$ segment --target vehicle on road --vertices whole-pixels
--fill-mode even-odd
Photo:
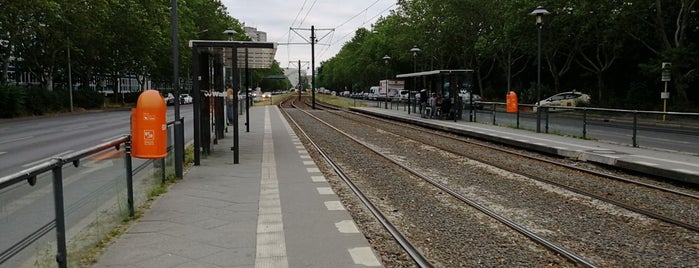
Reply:
[[[569,107],[573,107],[588,106],[592,98],[587,94],[585,94],[574,90],[569,92],[564,92],[556,94],[546,99],[538,101],[535,106],[558,107],[556,106]]]
[[[167,94],[164,98],[166,105],[174,105],[175,103],[175,98],[173,94],[171,93],[167,93]]]
[[[472,94],[470,91],[461,89],[458,94],[463,104],[464,109],[468,109],[473,103],[473,108],[477,109],[481,109],[484,107],[483,106],[480,102],[482,99],[480,95],[476,94]]]
[[[191,104],[193,102],[193,98],[188,94],[184,93],[179,95],[180,103],[181,104]]]

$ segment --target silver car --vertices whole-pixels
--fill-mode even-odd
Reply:
[[[556,94],[546,99],[540,101],[535,104],[538,106],[542,106],[553,107],[557,106],[570,107],[586,106],[589,105],[591,98],[588,94],[586,94],[576,91],[571,91],[569,92],[564,92]]]

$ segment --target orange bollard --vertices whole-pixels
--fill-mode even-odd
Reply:
[[[167,156],[167,124],[166,119],[167,107],[164,99],[158,91],[154,90],[146,90],[139,95],[136,107],[132,109],[131,120],[132,150],[132,156],[137,158],[152,159],[159,159]]]
[[[509,91],[506,97],[506,111],[509,113],[516,113],[518,110],[518,101],[517,94],[513,91]]]

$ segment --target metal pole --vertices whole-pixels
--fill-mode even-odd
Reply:
[[[124,157],[126,173],[127,185],[127,202],[129,213],[129,217],[134,217],[135,213],[134,204],[133,178],[132,162],[131,149],[132,144],[131,143],[131,138],[129,135],[129,140],[125,144],[125,152]],[[165,166],[163,162],[163,167]]]
[[[246,132],[250,132],[250,124],[249,109],[252,101],[249,97],[249,93],[248,89],[250,84],[249,77],[250,76],[249,69],[249,59],[248,48],[245,48],[245,78],[246,106]]]
[[[537,99],[536,97],[537,103],[537,111],[536,132],[539,133],[541,132],[540,126],[541,118],[540,99],[541,83],[540,78],[541,80],[541,67],[540,69],[541,63],[541,32],[542,24],[537,22]]]
[[[67,59],[68,57],[68,82],[69,86],[68,91],[69,89],[70,108],[70,112],[74,111],[73,97],[72,78],[71,64],[70,47],[70,40],[68,36]]]
[[[54,203],[56,222],[56,232],[57,242],[56,240],[57,251],[56,260],[60,268],[67,268],[67,261],[68,253],[67,255],[66,236],[64,210],[64,202],[62,178],[62,166],[59,162],[56,167],[53,168],[53,181]]]
[[[315,38],[315,29],[313,25],[311,27],[311,57],[312,55],[311,64],[311,80],[312,100],[312,109],[315,110],[315,102],[316,104],[315,95],[315,87],[316,87],[314,71],[315,69],[314,65],[315,59],[314,46],[316,41]]]
[[[175,176],[179,179],[183,179],[183,163],[182,163],[184,147],[183,127],[180,120],[179,80],[179,52],[178,50],[179,46],[177,8],[177,0],[171,0],[172,10],[172,46],[173,68],[173,83],[175,100],[174,101],[175,118],[174,127],[174,142],[175,160]]]
[[[662,121],[664,121],[666,120],[667,104],[667,98],[663,99],[663,110]],[[668,83],[666,80],[664,83],[664,92],[667,93],[667,87]]]
[[[408,114],[410,114],[412,105],[411,97],[411,93],[409,89],[408,92]],[[414,65],[413,72],[416,73],[416,59],[417,53],[413,53],[413,59]],[[417,92],[416,78],[417,77],[413,76],[413,90]]]

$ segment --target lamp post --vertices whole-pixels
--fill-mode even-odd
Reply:
[[[413,53],[414,73],[416,72],[416,60],[417,54],[421,51],[415,44],[414,47],[409,51]],[[408,91],[408,114],[410,114],[412,104],[411,97],[411,93],[412,92]],[[417,91],[416,81],[416,77],[414,75],[413,77],[413,88]]]
[[[384,100],[385,107],[383,108],[387,109],[388,107],[387,103],[388,101],[388,64],[391,57],[387,55],[386,55],[382,58],[387,66],[386,73],[386,78],[385,82],[386,88],[385,87],[386,95],[386,96]]]
[[[543,23],[543,16],[551,13],[545,9],[541,6],[538,6],[535,10],[530,13],[530,15],[536,16],[537,36],[537,94],[536,98],[537,102],[536,105],[537,111],[536,132],[540,134],[541,111],[540,106],[540,102],[541,80],[541,31]]]

